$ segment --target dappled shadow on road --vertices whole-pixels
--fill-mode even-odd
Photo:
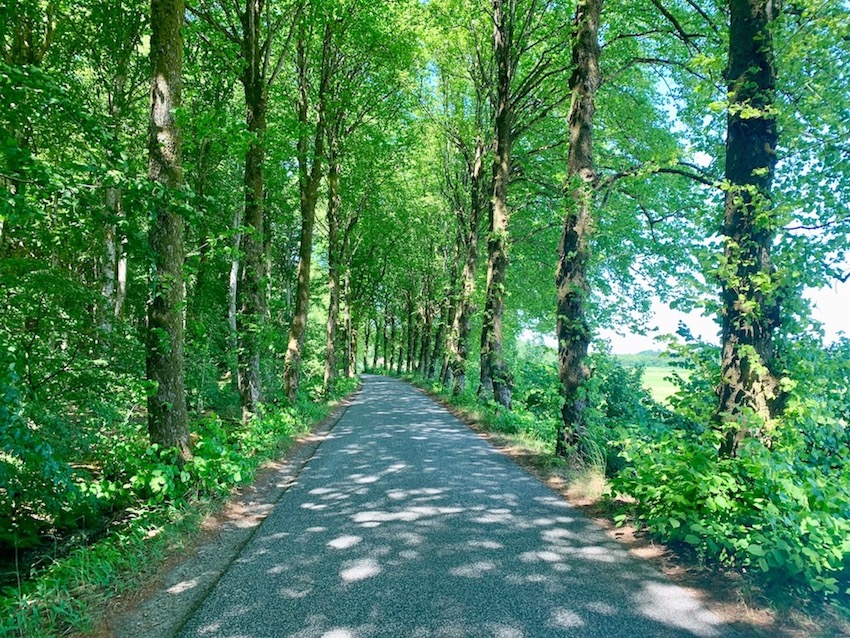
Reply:
[[[631,555],[581,514],[476,437],[438,405],[395,380],[370,377],[359,400],[344,417],[196,617],[186,627],[182,636],[327,638],[459,636],[523,637],[528,636],[658,636],[726,636],[723,626],[693,598]]]

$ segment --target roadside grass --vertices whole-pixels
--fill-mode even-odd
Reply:
[[[330,414],[337,403],[356,389],[359,380],[340,380],[333,397],[318,403],[305,400],[293,408],[271,411],[262,418],[254,420],[227,443],[218,440],[219,452],[239,463],[235,472],[233,464],[224,464],[199,476],[197,485],[179,485],[179,493],[147,498],[141,496],[98,542],[72,550],[65,556],[30,574],[22,574],[19,585],[7,587],[0,593],[0,637],[35,638],[86,634],[94,630],[115,598],[123,593],[137,589],[153,576],[166,561],[177,557],[202,534],[202,524],[207,516],[220,510],[237,487],[250,484],[258,471],[265,463],[279,457],[295,444],[297,437],[309,431]]]

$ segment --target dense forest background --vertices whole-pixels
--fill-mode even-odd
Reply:
[[[0,5],[0,540],[11,631],[26,622],[36,596],[24,583],[45,566],[124,529],[148,530],[201,495],[223,494],[247,479],[282,440],[321,416],[324,403],[353,389],[357,372],[375,371],[430,380],[456,404],[485,406],[495,427],[531,438],[572,467],[595,467],[630,504],[627,516],[660,539],[688,546],[709,565],[730,565],[812,597],[850,594],[850,340],[825,343],[802,292],[847,278],[850,217],[850,14],[842,0],[581,0],[370,0],[152,0],[3,0]],[[671,387],[666,398],[646,392],[638,368],[611,356],[595,330],[616,325],[639,331],[655,298],[717,317],[720,347],[694,339],[684,327],[670,339]],[[542,335],[557,337],[557,349],[541,345]]]

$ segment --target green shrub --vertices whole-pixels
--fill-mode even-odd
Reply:
[[[56,459],[53,448],[41,438],[25,420],[23,399],[16,386],[16,376],[13,366],[9,365],[0,376],[0,544],[21,549],[32,547],[40,543],[43,535],[58,525],[66,525],[79,514],[82,507],[80,494],[72,480],[72,472],[68,465]]]
[[[835,594],[845,587],[850,556],[850,482],[842,471],[825,471],[800,452],[805,449],[799,423],[785,422],[775,431],[770,448],[755,438],[747,439],[737,458],[720,458],[717,451],[723,434],[708,429],[702,433],[672,429],[651,438],[636,428],[619,442],[627,466],[612,479],[613,490],[635,497],[634,513],[637,521],[662,540],[688,543],[704,558],[758,572],[774,582],[785,582],[827,594]],[[844,453],[843,463],[850,462],[850,454]]]
[[[58,464],[66,493],[57,489],[57,479],[50,473],[40,482],[19,468],[38,467],[47,451],[37,447],[13,457],[6,450],[0,460],[0,472],[7,472],[10,466],[31,503],[38,503],[35,490],[49,479],[53,488],[44,491],[56,500],[44,504],[39,511],[67,508],[69,503],[84,503],[95,511],[110,512],[115,517],[105,538],[90,546],[76,548],[63,559],[53,561],[49,567],[24,579],[20,588],[7,588],[0,599],[0,635],[40,636],[65,634],[70,627],[80,632],[90,626],[93,605],[108,597],[107,592],[127,588],[152,560],[166,550],[167,545],[179,541],[179,528],[199,519],[203,504],[230,493],[233,488],[252,479],[261,463],[277,455],[282,444],[328,414],[328,403],[314,404],[303,395],[294,406],[279,410],[270,406],[263,418],[255,418],[245,425],[210,414],[192,423],[192,458],[181,466],[174,464],[175,451],[148,444],[143,424],[127,424],[117,433],[103,432],[94,451],[103,460],[96,477],[87,472],[68,474],[68,464]],[[13,422],[27,430],[20,417],[22,405],[13,385],[7,382],[0,397],[0,415],[4,423]],[[357,379],[344,379],[337,382],[335,396],[344,396],[356,387]],[[7,500],[0,500],[0,515],[8,517],[22,509],[10,509]],[[48,523],[54,527],[59,523],[54,519]],[[21,536],[21,525],[14,529]]]

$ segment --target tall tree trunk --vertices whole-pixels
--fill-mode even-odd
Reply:
[[[124,216],[122,191],[119,187],[112,185],[107,187],[104,199],[107,218],[104,225],[102,297],[103,310],[101,316],[101,328],[106,331],[111,331],[114,319],[120,317],[123,304],[123,299],[126,294],[126,271],[122,281],[119,275],[122,265],[126,270],[126,255],[124,250],[126,243],[126,237],[123,232],[119,232],[121,220]],[[127,90],[128,78],[126,66],[128,61],[121,60],[118,69],[113,77],[108,98],[108,114],[111,122],[114,139],[117,145],[120,138],[120,122],[127,100]],[[118,149],[110,149],[111,158],[115,161]],[[127,44],[128,50],[133,44],[132,38]]]
[[[347,378],[352,378],[356,370],[356,341],[354,335],[351,308],[351,299],[350,272],[346,269],[343,281],[343,293],[345,301],[343,316],[343,327],[345,335],[345,352],[344,373]]]
[[[350,333],[351,354],[349,374],[349,378],[353,378],[356,374],[357,363],[356,360],[356,355],[359,345],[359,330],[357,324],[352,320]]]
[[[512,139],[513,107],[511,100],[511,85],[513,74],[511,63],[512,22],[505,13],[502,0],[493,0],[494,14],[494,50],[497,67],[497,98],[495,122],[495,157],[493,165],[493,191],[489,213],[487,288],[481,344],[481,378],[479,395],[487,395],[492,387],[493,399],[510,410],[511,405],[512,381],[503,350],[503,323],[506,274],[508,261],[507,246],[509,213],[507,199],[510,171]]]
[[[430,301],[426,301],[423,309],[422,318],[422,325],[420,337],[419,352],[419,357],[417,367],[417,372],[424,377],[427,373],[430,364],[432,328],[432,317]],[[430,290],[426,288],[428,297],[430,295]]]
[[[388,365],[388,355],[389,349],[388,326],[391,319],[389,309],[385,304],[382,338],[382,368],[387,371]]]
[[[368,359],[368,351],[370,342],[371,328],[371,324],[368,318],[365,323],[364,347],[363,354],[363,372],[369,372]]]
[[[558,363],[559,375],[563,390],[564,402],[556,439],[556,453],[565,456],[570,449],[581,449],[586,428],[586,400],[583,387],[590,373],[586,360],[590,339],[590,329],[586,317],[585,307],[589,290],[587,275],[589,252],[588,241],[593,225],[592,206],[596,176],[593,164],[593,129],[595,110],[595,96],[601,81],[599,64],[600,52],[598,37],[602,0],[588,0],[577,7],[572,51],[573,71],[570,81],[572,98],[569,116],[568,187],[570,195],[563,231],[558,250],[559,261],[556,274]]]
[[[415,312],[412,295],[408,294],[407,305],[407,330],[406,334],[407,346],[405,366],[406,372],[409,374],[413,372],[415,334]]]
[[[373,371],[377,369],[378,360],[379,356],[379,338],[381,334],[381,328],[377,316],[374,320],[375,324],[374,340],[374,344],[372,360],[372,367]]]
[[[115,297],[115,302],[114,313],[116,318],[121,318],[124,313],[124,305],[127,294],[127,272],[128,258],[127,254],[128,239],[126,234],[121,233],[121,238],[118,244],[118,254],[116,260],[116,277],[117,287]]]
[[[721,272],[722,330],[721,381],[718,389],[719,401],[715,421],[727,433],[720,449],[721,456],[735,456],[741,441],[755,431],[764,434],[771,418],[781,411],[783,400],[774,366],[773,334],[780,321],[776,274],[770,257],[777,223],[772,211],[771,186],[775,168],[778,137],[774,110],[776,79],[771,23],[780,9],[772,0],[730,0],[730,40],[727,76],[730,99],[727,126],[726,161],[726,181],[729,185],[726,195],[724,214],[724,267]]]
[[[232,227],[234,232],[233,239],[233,250],[228,281],[228,325],[229,329],[228,342],[232,353],[237,354],[239,349],[239,335],[237,322],[238,306],[238,292],[240,265],[239,255],[241,248],[241,242],[242,234],[240,230],[241,224],[241,210],[235,209],[233,216]],[[233,385],[241,397],[241,376],[239,372],[238,354],[233,362],[237,365],[231,368]]]
[[[439,372],[442,378],[442,367],[443,353],[445,352],[446,332],[446,326],[451,321],[450,316],[453,312],[454,305],[453,301],[454,295],[447,294],[440,312],[433,341],[427,372],[427,377],[433,380],[438,372],[436,368],[439,362],[441,367]],[[455,273],[451,278],[456,280],[456,268]]]
[[[104,222],[103,233],[103,249],[101,269],[101,290],[100,329],[106,332],[111,332],[117,304],[117,289],[116,282],[119,247],[117,233],[117,219],[121,209],[121,190],[113,186],[106,188],[105,199],[105,205],[107,218]]]
[[[338,258],[340,195],[340,169],[335,134],[329,134],[328,153],[328,174],[327,178],[328,190],[327,220],[328,234],[329,307],[326,328],[326,356],[323,388],[326,394],[331,391],[336,374],[336,336],[339,311],[339,273]],[[334,131],[335,127],[331,126],[328,132]]]
[[[267,98],[266,83],[263,71],[263,55],[261,41],[262,0],[247,0],[245,11],[242,15],[243,26],[242,57],[245,65],[241,79],[244,90],[247,128],[251,136],[245,157],[244,176],[244,207],[243,224],[246,230],[242,237],[242,263],[237,289],[239,312],[237,316],[237,332],[241,341],[238,349],[239,365],[239,384],[243,420],[256,413],[262,400],[261,365],[261,326],[265,325],[266,303],[266,281],[264,205],[264,171]]]
[[[157,201],[154,219],[149,232],[150,247],[154,256],[146,342],[147,377],[154,387],[148,397],[148,427],[151,441],[164,447],[176,447],[182,460],[189,456],[187,410],[184,383],[183,361],[184,341],[182,310],[184,292],[182,270],[184,257],[183,236],[183,220],[169,200],[172,192],[183,187],[180,133],[175,117],[175,111],[181,104],[182,60],[183,43],[181,29],[184,18],[184,4],[182,0],[152,0],[150,56],[153,71],[149,135],[149,165],[148,178],[166,190],[163,199]]]
[[[389,361],[387,369],[388,373],[392,373],[393,371],[395,360],[396,327],[396,322],[394,314],[391,318],[391,330],[390,334],[389,355]]]
[[[300,364],[308,318],[310,295],[310,274],[315,214],[319,187],[322,175],[321,169],[324,153],[325,129],[325,95],[328,79],[328,55],[332,32],[329,24],[325,27],[318,99],[318,116],[312,153],[312,166],[308,167],[307,146],[309,81],[307,71],[308,65],[306,41],[302,33],[298,43],[299,93],[298,106],[298,117],[302,130],[298,145],[301,227],[297,284],[295,307],[284,364],[284,391],[289,401],[294,402],[297,396],[300,378]]]
[[[452,349],[450,365],[454,379],[452,392],[456,396],[465,391],[471,326],[471,320],[474,310],[475,279],[478,259],[478,229],[482,212],[483,160],[487,149],[479,138],[473,159],[469,167],[470,177],[470,214],[465,231],[466,235],[464,243],[465,261],[462,273],[462,289],[451,332],[455,337]]]

